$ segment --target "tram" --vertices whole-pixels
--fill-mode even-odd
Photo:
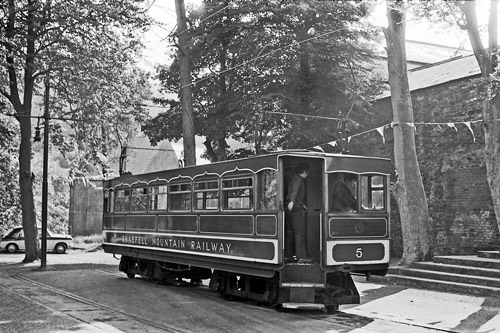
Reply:
[[[360,297],[350,274],[385,275],[388,271],[390,247],[389,179],[393,166],[389,159],[294,150],[276,152],[254,157],[136,175],[126,175],[104,182],[103,247],[105,252],[121,256],[119,269],[132,278],[136,275],[144,276],[156,282],[165,282],[186,279],[194,283],[204,279],[210,279],[209,287],[227,298],[236,297],[249,298],[281,308],[324,309],[333,313],[340,304],[359,304]],[[293,238],[285,209],[288,184],[294,174],[294,170],[300,163],[307,163],[309,171],[305,184],[306,198],[306,246],[310,262],[293,261]],[[353,178],[351,190],[355,201],[354,207],[341,211],[335,208],[333,191],[336,179],[342,174]]]

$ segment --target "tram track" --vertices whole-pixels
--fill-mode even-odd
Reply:
[[[410,322],[406,320],[399,320],[382,317],[370,317],[362,316],[345,312],[339,311],[334,314],[326,314],[322,312],[313,312],[307,311],[302,313],[298,312],[294,313],[301,317],[325,322],[351,330],[363,328],[376,320],[383,322],[391,323],[415,328],[419,328],[433,332],[456,333],[461,333],[461,332],[450,329],[441,328],[436,326],[422,323]],[[263,305],[247,300],[242,301],[249,306],[254,307],[262,311],[262,310],[275,312],[277,310],[267,305]],[[96,270],[97,272],[116,276],[123,277],[123,274]],[[201,285],[200,288],[208,288],[208,285]],[[384,331],[380,331],[380,333],[384,333]],[[374,329],[373,332],[377,332]]]
[[[0,285],[1,288],[24,299],[68,317],[72,318],[78,322],[84,323],[104,332],[108,330],[102,328],[98,323],[107,322],[112,318],[119,323],[121,327],[128,326],[132,327],[135,323],[139,323],[147,327],[141,326],[141,331],[146,332],[175,332],[186,333],[191,331],[172,325],[168,325],[149,320],[139,316],[107,306],[65,291],[22,276],[14,276],[11,278],[24,283],[31,287],[27,296],[26,289],[18,291],[19,288],[11,287]],[[62,303],[66,307],[61,309],[59,303],[53,301],[49,303],[37,301],[36,297],[53,296],[54,294],[65,299],[67,301]],[[92,320],[87,319],[89,312],[93,311],[94,309],[99,318],[92,317]],[[71,300],[73,307],[68,306],[67,300]],[[105,272],[109,274],[114,273]],[[104,273],[104,271],[99,272]]]
[[[105,305],[52,286],[31,279],[24,276],[13,276],[14,284],[0,284],[0,289],[34,303],[62,316],[68,317],[80,323],[93,327],[96,331],[109,332],[109,328],[114,328],[115,332],[137,331],[138,326],[142,332],[191,332],[184,328],[173,325],[150,320],[146,317],[140,316]],[[319,312],[303,311],[292,311],[283,314],[283,321],[290,315],[301,317],[311,325],[313,321],[325,323],[343,331],[348,331],[370,327],[370,331],[382,333],[386,330],[380,329],[380,323],[388,325],[400,325],[402,330],[406,327],[417,330],[414,332],[433,332],[460,333],[454,330],[440,328],[429,324],[413,322],[388,318],[368,317],[348,313],[341,310],[335,314],[328,314]],[[268,306],[263,306],[257,303],[244,301],[247,311],[254,314],[256,310],[275,313],[275,309]],[[122,278],[126,278],[124,274],[99,270],[94,271],[99,274],[116,276]],[[370,325],[377,321],[378,325]],[[102,323],[108,324],[106,328]]]

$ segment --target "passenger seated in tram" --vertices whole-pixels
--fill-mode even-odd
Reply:
[[[337,173],[332,176],[333,184],[331,195],[330,208],[331,211],[356,211],[357,207],[355,195],[352,193],[356,193],[356,177],[354,174],[346,173]]]

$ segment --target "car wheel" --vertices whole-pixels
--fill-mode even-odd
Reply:
[[[56,243],[55,249],[56,253],[60,254],[64,254],[66,252],[66,248],[67,249],[65,244],[63,243],[58,243],[57,245]]]
[[[17,252],[18,248],[19,247],[15,244],[13,243],[6,245],[6,249],[9,253],[13,253]]]

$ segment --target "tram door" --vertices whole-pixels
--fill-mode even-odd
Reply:
[[[285,233],[284,237],[285,249],[285,258],[292,258],[295,252],[294,235],[291,225],[287,207],[288,202],[286,201],[291,181],[296,172],[297,166],[301,163],[307,163],[309,167],[308,177],[305,180],[305,202],[307,209],[305,212],[306,234],[306,250],[309,258],[316,262],[320,262],[321,243],[320,236],[320,227],[323,203],[323,176],[324,172],[323,167],[323,159],[303,158],[288,156],[283,158],[284,178],[284,192],[285,203],[284,207],[285,213]]]

